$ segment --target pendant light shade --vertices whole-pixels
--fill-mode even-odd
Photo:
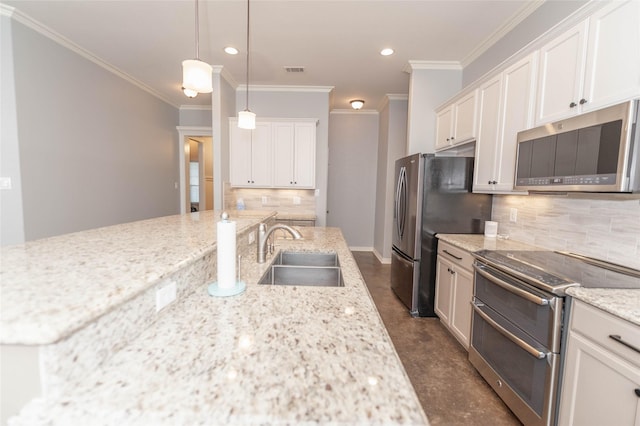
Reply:
[[[256,114],[248,110],[238,112],[238,127],[244,129],[256,129]]]
[[[250,39],[250,0],[247,0],[247,23],[246,46],[246,106],[244,111],[238,111],[238,127],[244,129],[248,129],[252,130],[256,128],[256,114],[249,110],[249,85],[250,45],[249,43]]]
[[[213,91],[212,84],[212,66],[200,60],[185,60],[182,62],[183,70],[183,88],[200,93],[210,93]]]
[[[183,72],[183,80],[182,87],[183,91],[187,97],[191,98],[195,97],[199,93],[210,93],[213,91],[212,82],[212,67],[207,63],[200,60],[199,55],[199,21],[198,0],[195,0],[195,49],[196,59],[185,60],[182,62]]]

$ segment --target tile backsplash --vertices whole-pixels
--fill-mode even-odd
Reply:
[[[498,234],[507,235],[512,239],[552,250],[565,250],[635,268],[640,270],[640,199],[616,199],[578,198],[550,195],[504,196],[494,195],[492,219],[499,222]],[[517,209],[517,222],[510,222],[511,208]]]
[[[314,215],[316,207],[315,191],[312,189],[284,189],[262,188],[232,188],[228,182],[224,184],[224,209],[235,210],[239,199],[243,199],[245,209],[250,210],[273,210],[282,213],[294,213]]]

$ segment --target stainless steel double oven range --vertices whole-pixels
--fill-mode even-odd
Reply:
[[[552,425],[556,423],[558,398],[565,343],[569,304],[565,291],[568,287],[580,285],[584,287],[640,288],[640,277],[634,274],[638,271],[568,253],[548,251],[500,251],[482,250],[475,253],[475,286],[471,343],[469,354],[469,360],[520,420],[526,425]]]

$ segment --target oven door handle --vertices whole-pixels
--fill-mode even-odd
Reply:
[[[495,321],[488,315],[479,308],[479,306],[472,302],[473,309],[479,316],[495,329],[522,349],[524,350],[534,357],[538,359],[543,359],[547,357],[547,354],[538,350],[527,343],[521,339],[511,333]]]
[[[483,277],[508,291],[513,293],[531,302],[541,306],[546,306],[550,304],[549,300],[535,295],[531,293],[514,286],[484,270],[483,268],[475,264],[473,266],[476,271]]]

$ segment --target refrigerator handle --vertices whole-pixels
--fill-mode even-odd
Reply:
[[[400,221],[399,219],[400,226],[400,230],[399,234],[401,239],[404,239],[404,234],[406,222],[407,205],[407,181],[406,168],[403,166],[401,176],[400,201],[399,205],[400,215]]]

